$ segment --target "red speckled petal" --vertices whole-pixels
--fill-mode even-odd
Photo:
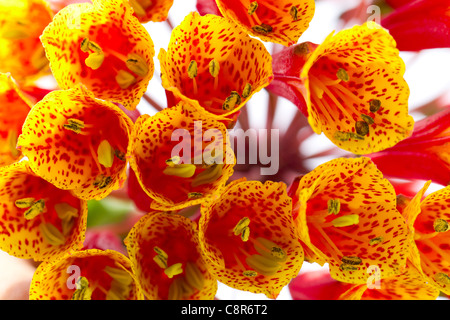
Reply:
[[[261,38],[263,41],[279,43],[288,46],[295,44],[303,33],[309,26],[309,24],[313,18],[315,11],[315,2],[312,0],[260,0],[256,1],[230,0],[215,0],[222,14],[227,18],[237,23],[253,36]],[[258,31],[257,27],[263,24],[271,27],[265,28],[263,32]],[[257,7],[254,11],[249,9],[257,3]]]
[[[79,250],[82,246],[85,236],[87,217],[87,203],[74,196],[71,192],[59,189],[34,174],[29,168],[27,161],[22,161],[0,169],[0,249],[14,256],[38,261],[54,259],[70,251]],[[54,206],[67,203],[77,211],[77,215],[71,221],[71,227],[64,236],[66,241],[58,245],[48,242],[47,238],[43,236],[40,226],[45,223],[52,223],[62,234],[63,230],[63,221],[59,216]],[[17,208],[16,201],[28,198],[43,200],[45,204],[45,211],[31,219],[25,219],[24,214],[28,208]]]
[[[218,16],[212,15],[201,16],[194,11],[186,17],[182,23],[173,30],[167,52],[162,48],[158,57],[161,64],[162,84],[166,90],[173,92],[178,99],[189,100],[198,108],[206,111],[212,115],[226,116],[235,113],[250,99],[253,94],[268,85],[272,78],[271,56],[261,42],[248,36],[245,32],[226,19]],[[223,104],[233,91],[240,95],[240,102],[230,107],[230,110],[224,110]],[[191,61],[195,61],[197,65],[197,77],[189,78],[188,69]],[[216,69],[217,74],[215,77],[210,71],[210,64],[213,60],[217,62]],[[245,92],[246,85],[250,85],[251,90]]]
[[[83,83],[98,98],[120,103],[128,109],[134,110],[145,92],[149,82],[153,76],[154,66],[153,62],[154,52],[154,46],[149,34],[139,21],[132,14],[132,10],[126,2],[117,0],[109,0],[105,1],[93,0],[93,4],[86,3],[74,4],[67,6],[56,14],[53,20],[44,31],[41,37],[50,65],[53,75],[62,89],[68,89]],[[85,61],[92,52],[82,52],[81,43],[85,38],[99,46],[104,56],[104,60],[98,69],[93,69],[87,66]],[[133,55],[138,55],[148,70],[138,75],[129,69],[126,62]],[[120,72],[127,72],[129,76],[134,77],[134,82],[129,82],[127,87],[122,88],[116,78]]]
[[[303,262],[303,251],[291,215],[291,199],[286,192],[286,187],[283,183],[271,182],[248,181],[241,179],[230,183],[220,196],[202,205],[199,225],[200,231],[199,236],[202,247],[208,259],[209,268],[219,281],[235,289],[249,291],[255,293],[263,293],[268,297],[272,299],[276,298],[283,287],[298,274]],[[264,241],[269,241],[284,253],[284,260],[267,263],[270,270],[265,270],[265,266],[260,266],[255,271],[255,266],[246,261],[252,255],[263,257],[256,248],[260,242],[264,243]],[[243,241],[241,236],[234,234],[234,227],[244,218],[249,218],[249,237],[248,241]]]
[[[150,212],[140,219],[130,232],[125,241],[135,271],[147,298],[151,300],[166,300],[175,297],[168,294],[179,282],[186,282],[190,288],[189,292],[177,297],[186,300],[213,300],[217,290],[217,281],[209,272],[202,256],[199,243],[196,223],[180,215],[163,212]],[[180,263],[183,272],[170,278],[165,274],[165,268],[157,264],[153,259],[159,254],[155,251],[155,247],[167,254],[166,263],[168,267]],[[190,272],[197,267],[198,274]],[[198,288],[191,286],[198,284]]]
[[[408,254],[407,227],[404,219],[396,208],[396,196],[394,188],[382,175],[369,158],[363,158],[347,159],[341,158],[330,161],[318,167],[300,180],[297,192],[299,200],[294,209],[298,214],[296,220],[302,240],[316,255],[316,261],[322,265],[325,261],[329,263],[331,275],[337,280],[352,283],[366,283],[368,277],[367,268],[373,265],[378,266],[384,278],[396,274],[405,263]],[[340,209],[335,212],[329,212],[330,200],[339,200]],[[348,224],[339,222],[350,217],[354,222]],[[357,257],[352,260],[345,257]]]
[[[89,249],[66,255],[62,258],[42,263],[37,269],[34,274],[30,288],[30,300],[71,300],[76,288],[76,282],[80,276],[87,279],[89,283],[89,288],[93,289],[91,299],[94,300],[107,300],[107,298],[120,298],[124,300],[143,300],[143,295],[139,284],[132,270],[130,261],[125,255],[113,250],[107,250]],[[111,276],[110,269],[120,271],[122,284],[118,284],[117,277]],[[124,293],[112,295],[111,293],[121,288]]]
[[[181,101],[177,106],[165,109],[151,117],[147,115],[141,116],[135,124],[132,141],[129,148],[129,152],[131,156],[130,164],[136,176],[144,191],[153,199],[152,208],[159,210],[174,210],[201,203],[221,189],[232,174],[236,159],[230,145],[226,128],[222,123],[197,112],[195,108]],[[212,148],[222,153],[222,160],[223,166],[220,174],[200,185],[193,185],[194,180],[204,171],[203,162],[197,163],[195,157],[199,155],[205,157],[207,150]],[[166,161],[172,157],[174,152],[184,158],[189,158],[183,163],[196,164],[195,174],[191,177],[182,177],[164,174],[164,170],[168,167]],[[213,134],[215,140],[211,142],[206,139],[207,131]],[[196,193],[197,197],[190,197],[191,193]]]
[[[30,161],[30,167],[39,175],[59,188],[73,190],[76,195],[84,199],[100,199],[105,197],[113,190],[119,188],[126,178],[127,159],[126,154],[133,123],[118,107],[111,103],[94,98],[92,94],[80,86],[72,89],[53,91],[33,107],[26,120],[23,129],[18,141],[18,147]],[[98,156],[98,147],[104,139],[108,141],[114,151],[121,154],[114,157],[111,167],[107,167],[99,163]],[[83,123],[84,128],[78,133],[65,127],[74,119]]]

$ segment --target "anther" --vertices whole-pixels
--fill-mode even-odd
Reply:
[[[232,110],[237,106],[241,104],[241,98],[238,92],[234,91],[232,91],[229,97],[226,98],[224,104],[223,102],[222,109],[225,110]]]
[[[153,260],[160,268],[165,269],[167,268],[167,259],[165,259],[161,256],[160,255],[156,255],[153,259]]]
[[[252,88],[251,84],[247,83],[244,88],[242,94],[242,98],[246,99],[247,98],[251,95],[252,89]]]
[[[257,10],[258,6],[258,5],[257,1],[254,1],[249,4],[248,10],[248,14],[251,15]]]
[[[373,118],[367,115],[363,114],[360,115],[364,122],[365,122],[369,125],[373,124],[375,122]]]
[[[366,136],[369,132],[369,126],[367,122],[363,121],[356,121],[355,126],[356,133],[361,136]]]
[[[76,288],[77,288],[73,294],[71,299],[74,300],[91,300],[92,291],[89,287],[89,283],[87,279],[84,277],[79,277],[76,282]]]
[[[91,53],[85,60],[85,62],[86,66],[87,66],[93,70],[96,70],[101,67],[104,61],[105,57],[104,53],[102,52],[93,52],[95,53]]]
[[[436,273],[434,276],[435,281],[446,286],[450,285],[450,278],[447,274],[443,273]]]
[[[191,183],[191,186],[194,187],[210,183],[216,181],[222,174],[223,168],[223,164],[214,164],[209,167],[200,173],[195,177]]]
[[[342,271],[354,271],[358,270],[358,267],[355,267],[355,266],[344,263],[340,265],[339,268]]]
[[[329,199],[328,202],[328,212],[329,214],[333,214],[337,215],[340,211],[340,203],[339,199]]]
[[[251,270],[247,270],[243,272],[243,275],[247,277],[255,277],[259,274],[255,271]]]
[[[351,139],[360,140],[364,140],[364,136],[361,136],[352,132],[335,131],[334,138],[335,139],[339,141],[347,141]]]
[[[247,217],[245,217],[240,220],[239,221],[234,228],[233,231],[236,236],[241,234],[244,228],[248,227],[250,223],[250,219]]]
[[[348,82],[349,80],[349,76],[345,69],[341,68],[337,71],[336,75],[338,78],[339,79],[345,82]]]
[[[106,176],[102,174],[102,175],[96,177],[95,181],[94,181],[93,185],[101,189],[105,188],[111,183],[112,179],[110,176]]]
[[[188,68],[188,76],[192,79],[198,76],[198,71],[197,62],[194,60],[192,60],[189,65]]]
[[[341,259],[342,263],[352,265],[360,265],[362,262],[361,258],[360,258],[356,256],[343,256]]]
[[[281,266],[278,262],[271,259],[258,254],[254,255],[253,255],[246,258],[246,263],[253,269],[258,273],[267,276],[271,276],[277,273]]]
[[[128,88],[136,82],[136,78],[130,73],[124,70],[119,70],[115,78],[116,81],[121,89],[126,89]]]
[[[163,172],[164,174],[172,176],[176,176],[182,178],[190,178],[194,175],[196,170],[196,166],[192,164],[179,164],[177,165],[169,166],[164,169]]]
[[[126,59],[126,64],[127,68],[137,75],[143,77],[147,75],[149,71],[149,68],[145,60],[140,56],[136,54],[129,54],[127,61]]]
[[[347,215],[336,218],[333,220],[332,221],[332,225],[335,227],[345,227],[358,224],[359,222],[359,215],[355,214],[350,214],[352,215]]]
[[[244,227],[241,232],[241,238],[243,242],[245,242],[249,240],[250,233],[250,229],[247,225],[247,227]]]
[[[218,62],[214,59],[210,61],[209,66],[209,70],[210,74],[214,77],[217,77],[219,73],[220,69],[220,66]]]
[[[107,168],[111,168],[113,164],[114,160],[115,153],[109,142],[106,140],[102,140],[99,145],[97,150],[97,154],[98,162]]]
[[[449,230],[449,224],[446,220],[438,218],[434,221],[433,225],[435,232],[445,232]]]
[[[289,12],[293,20],[293,21],[297,21],[298,19],[298,11],[297,7],[293,6],[292,6]]]
[[[262,23],[261,25],[257,25],[252,27],[252,30],[257,33],[264,35],[266,35],[273,31],[273,29],[270,25]]]
[[[38,215],[46,211],[45,203],[44,200],[40,199],[40,200],[34,202],[28,210],[24,212],[24,215],[25,219],[30,220],[34,218]]]
[[[189,193],[188,194],[188,199],[197,199],[203,197],[203,193],[197,192],[191,192]]]
[[[371,239],[370,238],[369,245],[375,245],[380,243],[383,242],[384,238],[383,240],[383,237],[379,236]]]
[[[377,99],[373,99],[369,102],[370,110],[373,114],[374,113],[378,111],[380,109],[381,105],[381,101]]]
[[[175,167],[175,166],[180,164],[181,162],[181,157],[177,156],[175,156],[171,158],[166,160],[165,162],[166,164],[167,165],[171,167]]]
[[[85,125],[83,121],[77,119],[69,118],[71,119],[67,119],[67,121],[63,126],[65,129],[70,130],[78,134],[80,134],[83,128],[85,128]]]
[[[164,272],[169,278],[173,278],[176,275],[183,273],[182,264],[183,263],[176,263],[168,267],[164,270]]]
[[[31,207],[34,204],[35,200],[34,198],[30,197],[29,198],[25,198],[16,200],[15,202],[15,206],[18,208],[23,209]]]
[[[42,235],[45,240],[50,244],[56,246],[58,246],[64,244],[66,240],[64,236],[59,229],[52,224],[50,223],[41,223],[39,227]]]
[[[282,262],[286,260],[287,256],[286,252],[275,243],[265,238],[259,237],[253,242],[255,250],[260,254],[260,255],[278,262]]]

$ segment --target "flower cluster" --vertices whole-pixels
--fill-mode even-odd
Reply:
[[[174,1],[148,0],[19,0],[0,3],[0,169],[0,249],[16,257],[39,262],[30,286],[29,299],[97,300],[110,299],[188,300],[215,299],[219,284],[276,299],[286,286],[294,299],[436,299],[441,293],[450,295],[450,198],[449,113],[444,109],[416,123],[409,110],[410,88],[404,77],[406,68],[399,51],[449,47],[442,37],[448,30],[449,1],[391,1],[393,12],[379,23],[370,20],[331,34],[320,43],[298,41],[315,16],[316,0],[197,1],[198,12],[187,13],[183,21],[173,28],[168,46],[157,53],[145,23],[164,23]],[[293,170],[292,179],[267,179],[240,171],[241,159],[231,144],[230,129],[248,127],[247,103],[263,89],[273,98],[283,97],[298,108],[293,124],[281,138],[281,159],[293,158],[279,170]],[[108,247],[87,237],[96,204],[115,198],[118,193],[143,213],[125,227],[120,243]],[[290,150],[298,148],[297,133],[308,127],[316,135],[323,134],[343,154],[310,170],[301,170],[302,156]],[[137,108],[142,100],[155,104],[146,92],[157,68],[167,105],[151,115]],[[410,25],[401,18],[427,9],[432,11],[430,28],[403,29]],[[423,187],[410,195],[401,195],[392,179],[424,180]],[[300,272],[307,263],[328,266],[329,270],[312,280]],[[55,88],[47,91],[38,86],[44,75],[55,81]],[[430,194],[425,194],[432,182],[445,186]],[[417,37],[419,41],[408,47],[408,40]],[[277,49],[270,53],[267,43]]]

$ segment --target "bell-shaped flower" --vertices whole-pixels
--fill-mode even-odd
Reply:
[[[55,15],[52,22],[46,27],[42,35],[41,40],[50,63],[51,70],[59,86],[63,89],[68,89],[83,83],[98,98],[116,102],[131,110],[135,109],[153,76],[154,65],[153,61],[154,53],[154,46],[149,34],[142,24],[133,15],[133,11],[127,2],[116,0],[93,0],[92,3],[77,3],[66,6]]]
[[[129,117],[117,106],[109,102],[95,98],[92,93],[80,86],[67,90],[57,90],[50,93],[35,105],[28,115],[18,140],[18,149],[29,159],[32,170],[45,179],[61,189],[72,190],[79,197],[83,199],[101,199],[105,197],[112,191],[119,188],[126,179],[127,159],[127,149],[133,125]]]

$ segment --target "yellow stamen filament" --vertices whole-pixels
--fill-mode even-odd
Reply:
[[[265,257],[273,260],[279,262],[283,262],[287,259],[287,255],[286,252],[275,243],[265,238],[259,237],[253,241],[254,247],[259,254]]]
[[[136,78],[130,73],[124,70],[119,70],[116,75],[115,79],[121,89],[126,89],[128,88],[135,83],[136,83]]]
[[[77,281],[76,282],[76,288],[77,288],[73,294],[71,299],[74,300],[91,300],[91,298],[93,290],[89,288],[89,284],[88,280],[84,277],[79,277]]]
[[[105,56],[103,52],[93,52],[95,53],[91,53],[85,60],[85,62],[86,66],[87,66],[93,70],[96,70],[100,68],[104,62]]]
[[[329,214],[333,214],[337,215],[340,211],[340,203],[339,199],[329,199],[328,202],[328,212]]]
[[[31,207],[34,204],[35,200],[34,198],[30,197],[27,198],[19,199],[15,201],[15,206],[18,208],[23,209]]]
[[[27,25],[22,22],[17,21],[13,21],[11,20],[8,24],[8,21],[3,21],[1,30],[0,31],[0,38],[3,38],[13,40],[17,40],[29,38],[31,35],[29,31],[27,29]]]
[[[49,223],[41,223],[39,227],[42,235],[45,240],[50,244],[56,246],[58,246],[64,244],[66,240],[64,236],[53,224]]]
[[[253,1],[255,2],[251,2],[248,7],[248,14],[250,15],[254,14],[258,7],[258,5],[257,1]]]
[[[350,214],[352,215],[347,215],[336,218],[332,221],[332,225],[335,227],[345,227],[358,224],[359,222],[359,215],[355,214]]]
[[[176,263],[168,267],[164,270],[164,272],[169,278],[173,278],[173,277],[182,273],[183,273],[182,263]]]
[[[185,271],[185,279],[188,284],[192,287],[197,289],[200,290],[204,287],[205,281],[205,280],[201,271],[196,264],[191,262],[187,262],[186,264]]]
[[[246,263],[259,274],[261,274],[267,276],[271,276],[277,273],[279,270],[281,266],[278,262],[271,259],[258,254],[255,254],[250,256],[246,258]]]
[[[114,160],[115,153],[109,142],[106,140],[102,140],[99,145],[97,151],[97,156],[98,162],[107,168],[111,168],[113,164]]]
[[[244,228],[248,227],[250,223],[250,219],[247,217],[245,217],[238,221],[238,222],[236,225],[233,230],[234,235],[238,236],[239,235],[241,234]]]
[[[64,236],[67,236],[72,228],[74,224],[74,219],[79,216],[78,215],[78,210],[75,208],[66,203],[58,203],[60,204],[55,204],[54,208],[57,213],[58,217],[62,220],[62,232]]]
[[[184,277],[177,277],[177,278],[173,280],[169,288],[168,296],[168,300],[180,300],[192,294],[194,290],[195,289],[191,286],[189,284]]]
[[[142,57],[134,53],[129,55],[127,61],[126,59],[126,64],[127,68],[137,75],[141,77],[145,77],[148,74],[149,70],[148,64],[146,62]]]
[[[323,229],[323,228],[318,225],[315,225],[315,227],[319,232],[321,236],[322,236],[321,241],[328,249],[330,252],[334,252],[338,254],[338,255],[342,255],[341,251],[340,250],[334,243],[326,233]]]
[[[214,164],[200,173],[195,177],[191,183],[191,186],[194,187],[206,184],[211,183],[219,179],[222,174],[223,168],[223,164]]]
[[[450,227],[448,222],[446,220],[438,218],[438,219],[435,220],[433,224],[434,230],[439,233],[448,231]]]
[[[42,46],[40,46],[32,55],[30,59],[31,64],[32,64],[35,69],[40,70],[47,66],[49,62],[46,56],[44,47]]]
[[[225,110],[233,110],[235,107],[240,105],[241,103],[241,98],[238,92],[234,91],[232,91],[229,97],[226,98],[222,106],[222,109]]]
[[[15,158],[19,156],[20,155],[20,151],[16,149],[17,143],[17,131],[15,130],[11,130],[8,132],[8,136],[7,138],[9,149],[11,153],[11,155]]]
[[[106,266],[104,270],[105,272],[113,278],[115,282],[119,283],[123,286],[128,286],[132,284],[133,280],[128,271],[121,269],[109,266]]]
[[[190,178],[194,175],[196,170],[196,166],[192,164],[177,164],[179,165],[169,166],[163,170],[163,173],[167,175],[180,177],[181,178]]]
[[[63,126],[65,129],[70,130],[78,134],[80,134],[83,128],[84,130],[85,126],[85,125],[83,121],[77,119],[69,118],[65,124]]]
[[[24,212],[24,215],[25,219],[29,220],[33,219],[40,214],[46,211],[45,203],[44,200],[40,199],[40,200],[33,202],[33,203],[29,209]]]
[[[244,88],[242,94],[242,98],[246,99],[247,98],[251,95],[252,89],[252,88],[251,84],[247,83]]]

